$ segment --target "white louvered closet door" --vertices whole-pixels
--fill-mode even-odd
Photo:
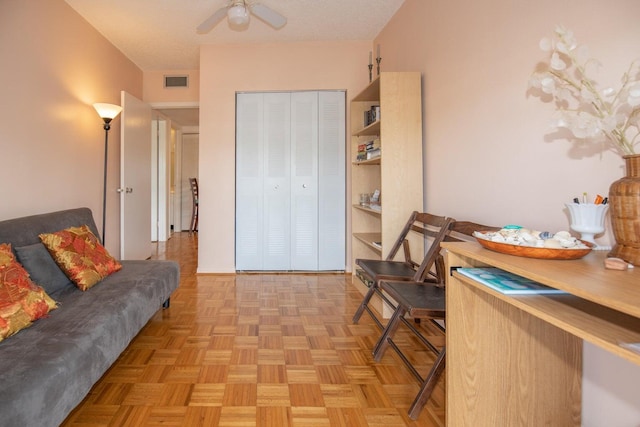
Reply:
[[[345,113],[344,92],[288,92],[284,93],[245,93],[237,95],[236,155],[236,270],[287,271],[345,270]]]
[[[318,269],[318,92],[297,92],[291,94],[291,225],[291,270],[310,270],[314,271]]]
[[[259,93],[238,94],[236,101],[237,124],[236,131],[236,270],[263,270],[263,248],[264,242],[263,233],[264,213],[263,208],[264,178],[264,160],[263,101],[264,95]]]
[[[346,231],[346,202],[345,185],[346,181],[345,142],[345,93],[341,91],[323,91],[319,93],[318,130],[318,270],[344,270],[346,249],[345,235]]]
[[[291,201],[290,154],[290,93],[265,93],[264,98],[264,184],[263,192],[264,200],[263,246],[264,256],[262,270],[290,270],[290,205]]]

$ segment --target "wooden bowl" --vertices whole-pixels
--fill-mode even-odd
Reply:
[[[541,248],[509,244],[507,243],[495,242],[474,236],[483,247],[498,252],[511,255],[531,258],[557,260],[569,260],[582,258],[590,252],[594,246],[594,244],[581,240],[581,242],[589,248],[567,249]]]

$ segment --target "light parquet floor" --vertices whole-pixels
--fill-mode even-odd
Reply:
[[[351,318],[362,296],[351,283],[351,276],[342,274],[270,274],[196,275],[197,253],[197,234],[175,233],[167,243],[158,244],[154,258],[177,260],[181,267],[181,284],[171,299],[171,307],[157,313],[63,424],[67,427],[92,426],[301,426],[413,426],[440,427],[444,425],[444,375],[416,422],[408,418],[407,411],[420,386],[392,350],[388,350],[381,362],[374,361],[370,352],[380,332],[366,314],[358,325],[351,324]],[[408,355],[426,374],[434,360],[434,355],[399,330],[395,340],[403,349],[416,349]]]

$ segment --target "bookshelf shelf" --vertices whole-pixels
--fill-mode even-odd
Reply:
[[[371,214],[380,216],[382,213],[381,209],[373,209],[367,206],[363,206],[358,204],[353,204],[353,208],[362,211],[367,212]]]
[[[380,165],[381,163],[381,156],[378,157],[366,160],[352,162],[352,164],[357,166],[362,165]]]

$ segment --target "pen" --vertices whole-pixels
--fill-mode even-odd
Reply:
[[[583,203],[585,203],[586,205],[587,201],[587,193],[585,192],[583,192]]]
[[[579,198],[577,197],[576,196],[573,200],[574,203],[579,204]]]
[[[606,197],[602,200],[602,204],[607,204],[608,202],[608,197]]]
[[[604,200],[602,196],[598,194],[595,199],[594,204],[602,204]]]

